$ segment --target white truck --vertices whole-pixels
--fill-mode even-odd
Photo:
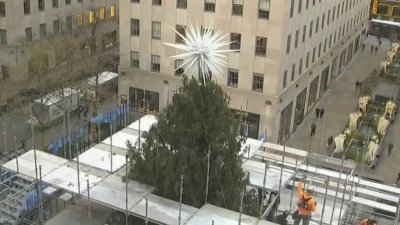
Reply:
[[[27,122],[36,126],[39,125],[47,127],[48,126],[56,123],[62,120],[64,113],[68,111],[72,113],[77,110],[80,102],[80,92],[74,89],[68,88],[63,89],[59,90],[35,100],[32,103],[32,108],[30,113],[31,117]]]
[[[118,90],[118,75],[117,73],[105,71],[105,72],[100,73],[98,76],[94,76],[90,78],[86,81],[86,84],[84,90],[80,92],[84,92],[86,91],[87,98],[91,101],[95,101],[96,93],[96,85],[98,85],[99,96],[98,96],[100,101],[101,101],[107,98],[108,96],[117,94]]]

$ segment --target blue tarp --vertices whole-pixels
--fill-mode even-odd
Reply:
[[[104,123],[116,122],[119,119],[125,114],[127,114],[129,109],[129,104],[123,104],[125,105],[121,105],[116,109],[112,111],[105,113],[100,114],[95,117],[91,119],[91,123],[99,124]],[[59,137],[51,142],[48,147],[48,152],[49,152],[55,155],[59,155],[61,151],[62,151],[64,147],[64,142],[67,146],[68,142],[69,144],[68,139],[68,134],[67,137],[62,137],[64,136]],[[90,129],[88,126],[84,125],[84,126],[79,127],[73,131],[71,131],[71,142],[73,143],[78,140],[87,135],[90,133]]]

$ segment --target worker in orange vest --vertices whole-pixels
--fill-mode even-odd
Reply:
[[[360,225],[377,225],[377,221],[376,221],[372,219],[365,219],[361,221]]]
[[[311,219],[311,212],[315,212],[317,204],[312,195],[313,191],[314,190],[308,189],[305,190],[307,191],[303,191],[303,183],[301,179],[298,185],[298,207],[297,211],[293,213],[292,217],[293,217],[294,221],[293,225],[299,225],[301,220],[302,221],[302,225],[308,225]]]

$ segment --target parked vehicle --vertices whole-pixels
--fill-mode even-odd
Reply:
[[[64,112],[68,111],[72,113],[76,111],[80,103],[80,94],[77,90],[69,88],[65,88],[62,90],[56,91],[41,98],[37,99],[32,102],[31,117],[27,122],[36,126],[39,125],[46,127],[57,122],[61,121],[64,115]]]
[[[105,99],[112,94],[116,94],[118,91],[118,75],[117,73],[105,71],[98,75],[99,76],[94,76],[88,79],[86,83],[86,86],[83,92],[86,92],[87,99],[94,101],[96,96],[96,83],[98,83],[99,93],[99,100],[101,101]]]

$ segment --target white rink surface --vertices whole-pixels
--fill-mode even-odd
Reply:
[[[177,202],[164,198],[154,195],[150,194],[147,195],[148,201],[148,217],[152,220],[158,221],[164,224],[173,225],[178,225],[179,211],[179,202]],[[181,224],[184,224],[197,210],[197,208],[183,204],[182,203],[181,220]],[[134,213],[145,217],[146,200],[142,199],[140,202],[129,210]],[[198,225],[203,225],[202,223]]]
[[[208,204],[205,204],[185,225],[211,225],[213,220],[215,225],[233,225],[238,224],[239,217],[239,213]],[[258,219],[242,214],[242,218],[241,223],[243,225],[255,225]],[[267,223],[264,225],[273,224],[275,223]]]
[[[140,131],[143,132],[148,132],[150,129],[152,125],[157,123],[157,120],[155,116],[151,115],[146,115],[141,118],[140,119]],[[130,128],[139,131],[139,120],[138,120],[133,123],[129,125],[128,124],[128,128]]]
[[[256,186],[262,188],[264,184],[265,163],[255,161],[251,160],[248,160],[243,163],[243,170],[250,173],[250,185]],[[278,169],[271,166],[267,167],[265,187],[266,189],[278,191],[279,189],[279,184],[281,171]],[[292,174],[286,171],[283,171],[282,174],[281,186],[283,187],[288,180],[289,180],[292,175]]]
[[[68,162],[67,160],[39,150],[36,150],[37,168],[39,174],[39,164],[42,168],[42,176],[46,175]],[[35,169],[35,165],[34,150],[31,150],[18,157],[18,162],[19,172],[30,177],[35,178],[36,176]],[[3,167],[13,171],[17,171],[17,166],[16,159],[13,159],[3,165]]]
[[[44,175],[43,181],[55,186],[71,192],[78,193],[78,179],[77,170],[74,169],[66,166],[62,166],[49,174],[45,176]],[[85,178],[86,173],[82,172],[80,172],[80,190],[81,194],[87,190],[87,185],[86,176]],[[89,186],[91,187],[98,183],[103,178],[95,176],[89,174],[88,179],[89,177]]]
[[[111,172],[111,152],[98,149],[96,147],[92,147],[92,148],[83,153],[79,156],[79,162],[82,163],[89,165],[93,167]],[[114,153],[112,159],[113,159],[112,163],[113,165],[112,172],[115,172],[125,165],[126,161],[125,157]],[[77,161],[77,158],[75,158],[74,161]]]
[[[128,140],[131,144],[131,145],[135,145],[139,138],[138,135],[133,133],[138,133],[134,130],[129,128],[125,128],[120,131],[116,133],[112,136],[112,140],[111,139],[110,137],[106,138],[102,143],[106,144],[111,145],[111,141],[112,141],[112,145],[126,150],[128,149],[127,144]],[[141,138],[142,143],[146,140],[143,138]]]
[[[92,188],[90,190],[90,194],[92,199],[110,206],[120,209],[124,211],[125,209],[126,184],[122,181],[122,177],[117,175],[110,175]],[[139,202],[148,193],[153,191],[153,188],[135,181],[130,180],[128,184],[128,208],[130,208]]]

